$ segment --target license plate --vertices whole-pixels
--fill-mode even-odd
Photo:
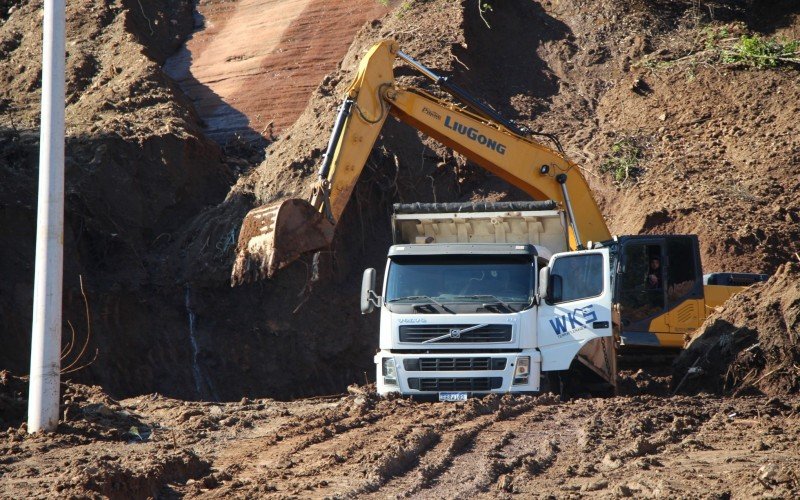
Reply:
[[[467,401],[468,397],[467,393],[463,392],[439,392],[439,401],[453,402],[462,401]]]

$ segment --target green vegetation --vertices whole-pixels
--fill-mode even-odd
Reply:
[[[685,53],[674,56],[670,53],[667,58],[661,57],[656,53],[645,56],[636,65],[653,70],[660,70],[674,68],[687,68],[687,76],[691,81],[696,66],[701,65],[733,64],[750,68],[771,69],[789,65],[800,67],[800,40],[791,40],[784,37],[765,37],[758,34],[748,33],[745,25],[741,23],[730,23],[722,26],[707,26],[700,31],[692,49]]]
[[[402,4],[397,7],[395,11],[395,14],[398,19],[402,19],[405,15],[411,9],[412,5],[412,0],[405,0]]]
[[[606,160],[600,165],[600,171],[604,173],[612,172],[614,182],[621,185],[629,182],[633,182],[645,171],[640,163],[643,158],[643,151],[635,139],[630,137],[621,139],[612,145],[610,154],[606,156]]]
[[[722,61],[726,63],[736,63],[762,69],[775,68],[784,64],[800,64],[800,40],[789,40],[785,38],[767,38],[756,35],[743,35],[730,50],[724,50],[722,54]]]
[[[717,27],[707,26],[702,31],[705,36],[705,50],[713,50],[717,48],[722,40],[727,38],[731,35],[728,26]]]

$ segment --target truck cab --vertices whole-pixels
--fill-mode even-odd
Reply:
[[[430,396],[445,400],[462,400],[475,394],[536,392],[542,389],[543,372],[562,373],[577,359],[596,366],[594,370],[613,380],[611,325],[611,274],[608,248],[553,254],[549,248],[531,241],[548,241],[547,227],[553,225],[560,235],[557,246],[566,247],[560,213],[509,211],[502,212],[413,214],[412,218],[395,218],[396,228],[414,243],[397,243],[390,248],[380,295],[376,289],[376,273],[371,268],[365,272],[362,294],[362,313],[380,308],[379,352],[375,356],[378,393],[396,392],[410,396]],[[504,241],[458,242],[458,226],[468,222],[461,235],[474,241],[476,235],[500,232]],[[405,220],[413,221],[414,229],[403,227]],[[425,226],[436,225],[426,236]],[[496,229],[507,224],[506,231]]]

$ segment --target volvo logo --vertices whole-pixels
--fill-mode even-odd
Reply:
[[[450,329],[449,332],[450,337],[453,338],[457,339],[461,337],[461,329]]]

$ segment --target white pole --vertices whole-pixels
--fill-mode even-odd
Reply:
[[[28,432],[55,431],[59,417],[60,367],[62,304],[64,195],[64,180],[65,32],[65,0],[44,0],[44,8],[41,119],[37,232],[34,289],[28,422]]]

